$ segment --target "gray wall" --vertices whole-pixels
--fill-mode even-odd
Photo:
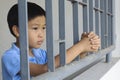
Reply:
[[[119,36],[120,32],[120,9],[119,11],[120,5],[119,6],[120,0],[115,0],[115,7],[114,5],[115,9],[115,21],[114,26],[115,24],[116,37],[115,35],[116,39],[115,37],[116,43],[115,42],[116,46],[116,49],[112,52],[113,54],[112,53],[113,57],[120,57],[120,34]]]

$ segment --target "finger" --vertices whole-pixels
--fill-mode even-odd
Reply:
[[[90,42],[96,42],[94,43],[99,42],[100,43],[101,42],[100,38],[98,39],[90,39],[89,38]]]
[[[98,42],[92,42],[91,45],[100,45],[102,43]]]
[[[95,33],[94,32],[90,32],[89,34],[88,32],[88,37],[91,38],[95,36]]]
[[[87,37],[87,33],[85,32],[83,32],[81,36],[81,39],[85,37]]]
[[[91,43],[101,43],[101,39],[100,38],[98,39],[89,39]]]
[[[98,51],[99,47],[97,46],[92,46],[91,49],[95,51]]]
[[[96,40],[101,38],[97,35],[96,35],[91,39]]]

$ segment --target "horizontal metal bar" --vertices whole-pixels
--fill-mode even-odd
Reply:
[[[69,0],[67,1],[76,2],[82,2],[79,0]]]
[[[102,14],[103,10],[102,9],[95,7],[94,8],[95,11],[100,11]]]
[[[84,6],[87,6],[87,3],[83,2],[80,2],[78,3]]]
[[[93,64],[97,62],[102,58],[104,58],[102,57],[106,55],[106,54],[111,52],[115,47],[114,45],[112,46],[111,46],[102,50],[101,50],[97,53],[95,53],[85,57],[85,58],[78,60],[80,61],[75,61],[70,64],[67,65],[63,67],[57,68],[55,72],[48,72],[40,76],[35,77],[32,79],[37,80],[64,80],[65,78],[65,80],[69,78],[67,77],[71,77],[72,79],[72,76],[70,75],[78,76],[74,74],[79,71],[80,71],[80,73],[84,72],[85,68],[84,70],[85,67],[88,68],[92,66],[93,65],[95,65]],[[63,73],[64,71],[64,75]]]
[[[87,3],[85,2],[79,1],[81,0],[67,0],[69,1],[73,2],[71,3],[78,2],[80,5],[87,6]]]
[[[55,40],[59,43],[64,43],[66,41],[64,40]]]
[[[107,15],[113,16],[113,14],[109,12],[107,12]]]

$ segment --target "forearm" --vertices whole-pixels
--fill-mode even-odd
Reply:
[[[47,64],[41,65],[39,64],[29,63],[30,67],[30,75],[32,76],[36,76],[44,73],[48,71],[48,69]]]
[[[66,64],[68,64],[72,61],[78,56],[79,56],[79,54],[83,52],[82,44],[83,43],[79,42],[78,43],[74,45],[68,49],[67,48],[66,55]],[[60,56],[58,54],[55,58],[55,66],[56,68],[60,66]]]
[[[83,43],[79,42],[78,43],[74,45],[68,49],[67,48],[66,57],[66,64],[70,63],[72,61],[84,51],[83,48],[82,44]]]

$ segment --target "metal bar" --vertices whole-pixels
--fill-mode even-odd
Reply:
[[[93,8],[95,9],[93,10],[98,11],[102,13],[104,11],[96,7]]]
[[[115,1],[114,0],[110,0],[111,4],[111,12],[113,16],[111,16],[111,28],[112,26],[111,34],[112,38],[111,36],[112,41],[111,39],[111,45],[114,45],[115,43],[116,36],[115,33],[115,16],[114,18],[115,12]]]
[[[49,71],[54,71],[55,69],[54,55],[54,49],[53,36],[53,22],[52,9],[52,0],[47,0],[45,1],[46,13],[46,27],[47,25],[46,30],[46,42],[47,50],[47,54],[48,58],[47,56],[48,60],[48,67]]]
[[[83,2],[79,2],[80,5],[87,6],[87,3]]]
[[[112,57],[111,53],[107,53],[109,54],[106,54],[106,61],[108,64],[111,60],[111,56]]]
[[[97,7],[98,9],[99,5],[98,0],[95,0],[95,7]]]
[[[101,49],[104,49],[105,47],[105,12],[101,13],[100,12],[101,20],[101,24],[100,22],[101,26],[101,43],[102,41],[101,45]],[[100,0],[100,7],[104,12],[104,0]]]
[[[29,52],[28,47],[29,43],[28,45],[28,26],[27,22],[28,24],[27,10],[27,0],[18,0],[18,5],[19,19],[19,25],[20,39],[19,37],[20,43],[20,63],[21,73],[20,71],[21,75],[21,80],[30,80],[29,64],[28,56]]]
[[[59,39],[63,41],[59,43],[59,46],[60,50],[59,48],[60,52],[59,50],[60,54],[60,65],[63,66],[66,64],[66,53],[65,40],[65,5],[64,0],[59,0]]]
[[[73,2],[71,3],[77,2],[81,5],[86,6],[87,4],[86,5],[87,0],[80,1],[78,0],[67,0],[69,1]]]
[[[109,12],[107,12],[107,15],[113,16],[113,14]]]
[[[73,76],[77,76],[78,74],[75,74],[79,72],[79,74],[80,76],[80,73],[85,72],[83,71],[89,68],[96,63],[101,59],[103,58],[103,56],[112,51],[115,47],[116,46],[110,46],[107,48],[103,49],[96,54],[92,54],[88,56],[85,57],[85,58],[78,60],[80,61],[75,61],[70,64],[65,66],[66,67],[60,67],[59,69],[55,69],[57,70],[53,73],[49,72],[44,74],[40,76],[38,76],[32,79],[37,80],[67,80],[65,79],[69,80],[68,77],[73,78]],[[62,74],[64,73],[62,72],[68,72],[66,73]]]
[[[108,39],[109,41],[108,36],[108,14],[107,16],[108,8],[108,0],[104,0],[104,4],[105,16],[106,20],[105,18],[105,35],[106,33],[105,39],[105,43],[107,44],[105,44],[107,48],[108,46]]]
[[[95,11],[95,28],[96,30],[95,31],[97,35],[100,35],[100,30],[99,21],[100,23],[99,18],[99,11]]]
[[[89,0],[89,31],[94,31],[93,20],[93,0]]]
[[[108,0],[108,12],[112,13],[112,0]]]
[[[73,43],[76,44],[79,40],[79,34],[78,29],[79,31],[78,26],[79,28],[78,19],[78,7],[79,3],[78,2],[74,2],[73,5]],[[78,60],[79,60],[80,57],[79,56],[75,59]]]
[[[81,2],[79,3],[85,2],[86,4],[87,0],[81,0],[83,1],[79,0],[67,0],[73,2],[79,2],[77,3]]]
[[[108,16],[108,28],[109,26],[108,31],[108,46],[112,45],[112,18],[109,14]]]
[[[88,13],[87,6],[83,6],[83,32],[89,32],[88,23]],[[83,0],[83,1],[87,2],[84,0]]]
[[[112,13],[113,5],[111,5],[115,3],[111,1],[113,0],[108,0],[108,13],[109,13],[110,11],[111,15],[108,14],[108,27],[109,27],[108,30],[108,38],[109,42],[108,40],[108,46],[113,45],[112,43],[114,42],[113,38],[115,34],[114,35],[114,30],[113,25],[114,27],[113,22],[113,13],[112,15],[113,11]],[[110,62],[112,54],[111,56],[111,53],[110,53],[106,55],[106,61],[107,63]]]
[[[109,4],[109,0],[104,1],[106,2],[106,6],[105,4],[106,8],[105,10],[106,14],[106,30],[107,28],[106,35],[107,33],[106,42],[107,40],[106,45],[107,47],[111,45],[111,43],[112,39],[111,41],[112,37],[111,38],[112,35],[110,34],[114,32],[112,32],[112,27],[111,22],[112,24],[110,15],[107,14],[109,7],[108,9],[109,5],[108,2]],[[110,62],[111,58],[111,53],[107,53],[109,54],[106,54],[106,61],[107,63]],[[112,5],[111,4],[111,6],[112,6]]]
[[[87,0],[83,0],[81,1],[87,3]]]

